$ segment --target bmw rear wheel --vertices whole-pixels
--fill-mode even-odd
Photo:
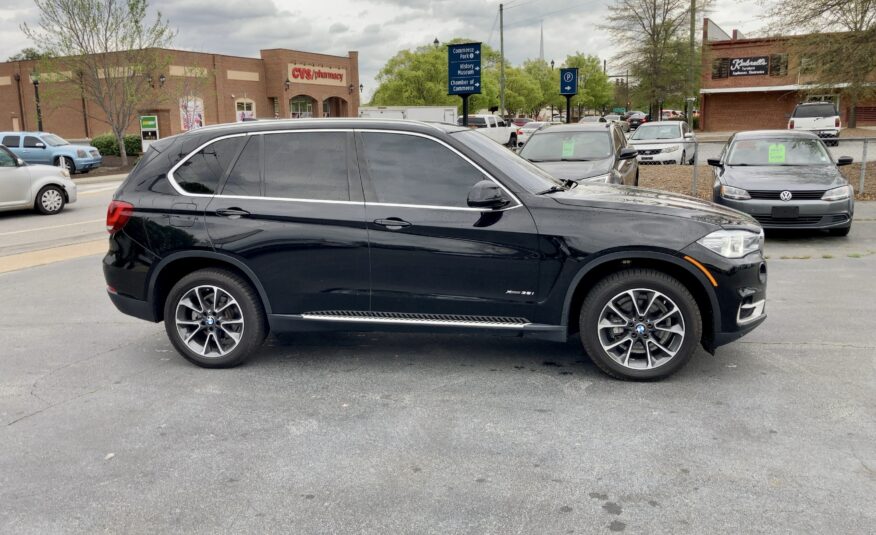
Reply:
[[[194,272],[184,277],[173,287],[165,303],[164,313],[165,329],[173,345],[184,358],[202,367],[219,368],[236,366],[245,360],[263,341],[267,332],[267,323],[260,299],[250,284],[234,273],[219,269],[206,269]]]
[[[701,314],[694,298],[679,281],[664,273],[648,269],[634,269],[620,272],[605,278],[592,289],[584,301],[580,316],[580,332],[585,351],[599,368],[612,377],[633,380],[651,380],[666,377],[683,367],[691,357],[700,341],[702,330]]]

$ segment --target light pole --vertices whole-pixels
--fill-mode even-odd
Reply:
[[[554,108],[552,102],[551,105],[551,115],[549,121],[549,122],[553,122]],[[555,63],[553,59],[550,62],[551,69],[553,74]]]

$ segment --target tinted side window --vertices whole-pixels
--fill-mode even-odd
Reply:
[[[203,148],[183,163],[174,173],[174,177],[179,186],[187,192],[195,194],[214,194],[222,177],[237,154],[246,137],[238,136],[217,141]]]
[[[16,167],[16,158],[11,152],[4,148],[0,148],[0,167]]]
[[[20,136],[16,135],[10,135],[8,136],[4,136],[1,144],[7,147],[14,148],[18,148],[20,143]]]
[[[371,190],[370,195],[376,202],[388,203],[456,207],[467,207],[467,195],[472,186],[486,177],[470,164],[448,148],[433,140],[411,135],[366,132],[361,134],[365,164],[370,181]]]
[[[261,190],[260,147],[263,135],[256,135],[249,138],[246,145],[228,176],[222,191],[222,195],[257,196],[261,196]]]
[[[347,201],[351,199],[347,157],[347,134],[343,132],[303,132],[305,133],[266,134],[264,138],[265,170],[265,196],[302,199]]]
[[[26,148],[33,148],[37,147],[37,143],[43,143],[39,139],[33,136],[25,136],[23,146]]]

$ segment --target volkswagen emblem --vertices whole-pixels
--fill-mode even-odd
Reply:
[[[792,193],[789,191],[782,191],[780,194],[780,199],[783,201],[790,201],[792,198]]]

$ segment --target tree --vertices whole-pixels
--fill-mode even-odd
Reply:
[[[505,71],[506,77],[506,87],[505,102],[508,112],[513,116],[519,113],[530,112],[534,109],[540,109],[539,105],[544,100],[541,87],[537,81],[531,77],[525,69],[513,67],[506,67]]]
[[[609,30],[620,38],[622,49],[615,59],[620,65],[629,69],[639,81],[639,94],[652,106],[659,100],[667,101],[678,96],[672,93],[680,91],[684,96],[684,84],[686,69],[691,59],[689,38],[685,38],[683,30],[690,20],[690,0],[616,0],[602,29]],[[708,0],[696,0],[696,12],[702,12],[708,4]]]
[[[577,52],[576,54],[568,56],[565,61],[565,67],[577,67],[579,71],[578,94],[573,97],[571,103],[578,111],[578,116],[582,115],[583,109],[600,109],[610,104],[613,96],[613,89],[598,57]]]
[[[19,53],[9,57],[7,60],[9,62],[20,61],[39,60],[46,59],[45,54],[37,49],[32,47],[26,47]]]
[[[105,121],[110,127],[118,143],[123,165],[128,161],[124,143],[124,133],[135,117],[139,106],[150,95],[149,78],[167,64],[166,55],[159,50],[169,46],[175,34],[159,11],[154,18],[148,17],[148,0],[34,0],[40,17],[35,27],[25,24],[21,30],[40,47],[40,52],[48,56],[42,63],[42,70],[52,74],[44,78],[49,82],[57,82],[54,93],[59,96],[66,91],[88,97],[101,113],[97,119]]]
[[[535,82],[539,84],[541,91],[541,99],[534,103],[533,107],[528,110],[533,116],[537,116],[544,108],[551,106],[558,108],[562,107],[563,103],[563,99],[559,93],[559,70],[551,68],[545,60],[537,59],[525,61],[522,68]]]
[[[848,126],[854,128],[856,124],[856,108],[859,102],[876,94],[872,76],[876,68],[876,0],[783,0],[772,9],[770,16],[776,28],[792,27],[808,34],[789,39],[790,48],[799,59],[796,66],[799,70],[805,57],[814,67],[813,72],[800,71],[801,79],[809,84],[811,92],[820,93],[836,91],[848,100]]]

